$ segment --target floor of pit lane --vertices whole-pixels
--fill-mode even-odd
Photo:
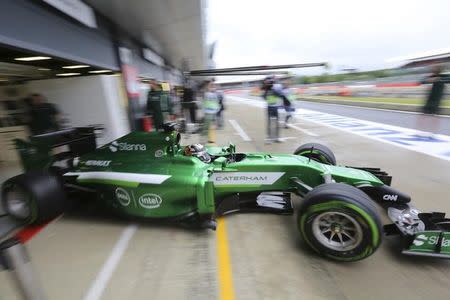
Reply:
[[[432,124],[428,125],[427,122],[419,119],[422,114],[413,112],[404,112],[389,110],[384,110],[360,107],[344,105],[317,103],[306,101],[299,101],[297,107],[333,114],[354,118],[362,119],[370,121],[415,129],[420,130],[427,131],[426,127]],[[450,135],[450,116],[438,115],[433,117],[437,120],[434,130],[434,132],[442,134]]]
[[[49,226],[29,244],[28,248],[43,287],[49,299],[91,299],[217,299],[223,283],[217,266],[223,267],[217,251],[216,233],[212,231],[192,231],[175,227],[160,226],[138,223],[136,231],[130,231],[130,223],[109,218],[96,219],[71,217],[62,218]],[[394,238],[387,238],[377,252],[369,258],[359,262],[346,264],[327,261],[309,251],[301,241],[296,230],[294,217],[262,214],[237,214],[226,217],[227,245],[230,257],[231,277],[233,288],[228,295],[241,299],[447,299],[450,294],[450,261],[401,256]],[[306,120],[297,120],[294,128],[281,130],[285,143],[265,145],[265,111],[261,108],[229,101],[225,112],[226,128],[217,132],[217,144],[236,143],[238,151],[266,151],[291,154],[301,143],[320,142],[333,149],[340,165],[379,166],[394,176],[393,186],[410,194],[417,207],[425,211],[450,211],[448,195],[450,188],[450,162],[445,160],[339,130]],[[8,273],[0,272],[0,299],[20,299]],[[123,254],[111,265],[111,258],[115,253]],[[123,246],[123,238],[126,229],[130,237]],[[198,142],[197,135],[184,140]],[[242,132],[228,121],[235,120]],[[242,130],[250,140],[243,139]]]
[[[446,115],[434,115],[435,122],[430,122],[426,119],[422,117],[423,114],[416,112],[401,111],[362,107],[350,105],[344,105],[307,101],[301,101],[301,99],[294,105],[299,109],[305,109],[352,118],[361,119],[378,123],[404,127],[422,131],[427,131],[431,130],[436,133],[450,135],[450,116]],[[262,101],[261,97],[245,95],[246,98],[253,100]]]

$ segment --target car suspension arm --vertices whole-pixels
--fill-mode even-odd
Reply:
[[[304,197],[308,192],[312,190],[312,187],[311,187],[296,177],[291,177],[290,180],[294,185],[297,191],[297,194],[302,197]]]

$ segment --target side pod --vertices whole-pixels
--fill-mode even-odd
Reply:
[[[293,214],[293,207],[291,201],[291,197],[290,193],[274,191],[270,192],[254,193],[240,193],[232,195],[222,199],[218,199],[216,203],[216,215],[224,215],[236,212],[254,212],[269,213],[289,215]]]

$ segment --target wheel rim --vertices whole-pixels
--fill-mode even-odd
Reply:
[[[27,195],[23,190],[19,189],[14,189],[7,192],[5,196],[7,197],[5,202],[6,208],[10,215],[20,219],[24,219],[28,218],[31,214],[31,208],[27,199]]]
[[[336,251],[348,251],[354,249],[361,243],[363,235],[361,226],[353,217],[345,213],[339,212],[324,212],[315,218],[312,224],[312,231],[314,236],[319,243],[326,247]]]

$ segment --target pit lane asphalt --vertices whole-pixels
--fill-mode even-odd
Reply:
[[[262,214],[238,214],[225,217],[235,299],[447,299],[450,294],[450,261],[401,256],[398,251],[394,237],[387,237],[374,255],[367,259],[354,263],[337,263],[323,259],[310,251],[299,238],[293,216],[282,216]],[[393,186],[411,195],[416,206],[424,211],[441,211],[450,212],[448,193],[450,189],[450,162],[420,153],[347,133],[304,120],[298,121],[297,126],[318,136],[312,136],[293,129],[282,130],[282,136],[286,137],[285,143],[265,145],[265,112],[262,108],[247,106],[229,101],[225,114],[226,125],[224,130],[217,132],[217,144],[224,145],[231,141],[237,145],[238,151],[265,151],[277,153],[292,153],[301,143],[318,142],[329,146],[335,153],[339,163],[343,165],[378,166],[394,175]],[[138,229],[131,239],[105,287],[100,299],[218,299],[220,283],[217,267],[216,233],[212,231],[193,231],[180,228],[137,223]],[[96,279],[128,223],[105,217],[98,219],[90,217],[65,216],[49,226],[29,244],[28,249],[48,299],[83,299]],[[0,272],[0,299],[19,299],[7,272]],[[245,142],[230,123],[234,119],[251,140]],[[184,139],[184,143],[199,141],[196,135]]]
[[[352,106],[334,104],[320,103],[315,103],[308,101],[298,101],[296,107],[327,113],[348,117],[371,121],[379,123],[405,127],[413,129],[426,131],[426,128],[420,128],[420,126],[426,126],[425,122],[420,123],[419,118],[423,115],[419,113],[406,112],[387,110],[375,109]],[[440,116],[438,115],[433,117],[438,119],[439,125],[435,133],[450,135],[450,116]]]
[[[416,112],[409,112],[381,109],[360,107],[356,106],[344,105],[307,101],[302,101],[301,99],[295,103],[296,108],[300,108],[347,117],[365,120],[385,124],[409,128],[421,131],[429,131],[427,127],[434,126],[428,120],[420,120],[418,119],[424,115]],[[432,116],[434,117],[439,125],[431,129],[435,129],[435,133],[450,135],[450,116],[441,115]],[[245,95],[245,98],[262,101],[261,97]],[[420,126],[426,126],[424,128]]]

